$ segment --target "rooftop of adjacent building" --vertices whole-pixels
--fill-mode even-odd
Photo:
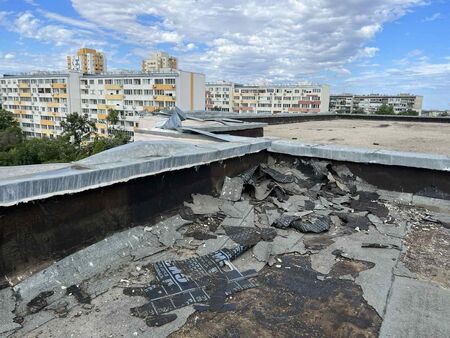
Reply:
[[[314,121],[277,125],[271,125],[265,128],[265,136],[279,137],[286,139],[293,139],[308,143],[331,144],[335,144],[374,149],[386,149],[400,151],[441,154],[446,155],[450,155],[450,150],[448,146],[450,143],[449,125],[445,123],[398,122],[386,121],[353,120],[340,119],[338,120]]]

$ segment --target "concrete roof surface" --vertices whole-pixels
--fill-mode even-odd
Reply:
[[[450,337],[450,261],[448,255],[450,247],[450,205],[449,201],[421,198],[421,207],[414,205],[414,198],[405,202],[401,193],[379,190],[354,175],[346,166],[324,161],[299,159],[291,163],[270,161],[232,178],[226,178],[220,194],[216,196],[194,194],[190,200],[158,221],[120,232],[75,253],[30,276],[17,277],[14,287],[0,290],[0,332],[9,337],[60,336],[190,337],[233,336],[264,337],[320,336],[413,337],[419,336]],[[200,285],[209,295],[200,307],[183,297]],[[232,276],[238,274],[240,282],[249,283],[238,289]],[[209,265],[208,256],[218,264],[209,270],[198,269]],[[197,283],[183,290],[184,279]],[[255,271],[257,277],[245,277],[247,271]],[[163,281],[164,276],[174,278],[169,284]],[[226,249],[237,250],[232,257]],[[428,204],[435,212],[423,208]]]

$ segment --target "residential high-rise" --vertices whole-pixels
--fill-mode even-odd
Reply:
[[[220,81],[221,82],[209,83],[206,86],[205,106],[206,110],[220,111],[233,112],[233,102],[234,88],[235,84],[230,82]]]
[[[70,71],[75,71],[87,74],[99,74],[107,71],[106,63],[106,59],[103,53],[98,52],[94,49],[86,48],[80,48],[75,56],[67,56],[67,69]]]
[[[60,123],[67,114],[76,112],[89,117],[91,121],[95,122],[99,135],[104,135],[108,133],[107,116],[110,109],[118,110],[120,118],[118,125],[132,135],[137,124],[141,112],[177,106],[183,110],[205,110],[205,79],[203,74],[188,72],[176,70],[162,72],[146,73],[134,73],[82,74],[78,72],[60,73],[40,73],[29,75],[5,75],[0,78],[0,101],[3,101],[3,108],[13,112],[26,136],[33,137],[54,137],[61,134],[62,130]]]
[[[205,103],[208,110],[228,111],[238,113],[262,113],[271,114],[295,112],[300,113],[323,112],[327,112],[329,105],[329,85],[304,84],[292,85],[243,85],[226,82],[206,83]]]
[[[151,72],[165,70],[174,69],[178,69],[177,58],[174,57],[165,52],[157,51],[152,54],[149,58],[142,61],[142,72]]]
[[[387,95],[374,94],[364,95],[341,94],[339,95],[330,95],[330,111],[334,112],[347,113],[361,112],[364,113],[372,114],[376,112],[380,106],[385,105],[391,106],[393,108],[395,115],[410,110],[416,111],[420,115],[422,111],[423,96],[409,94]]]

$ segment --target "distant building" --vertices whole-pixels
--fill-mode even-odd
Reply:
[[[108,133],[107,117],[109,109],[118,110],[120,117],[119,125],[132,135],[138,121],[139,114],[144,111],[150,112],[155,110],[177,106],[183,110],[205,110],[205,76],[201,74],[176,70],[162,72],[144,73],[92,74],[83,74],[79,72],[59,73],[39,73],[27,75],[5,75],[0,78],[0,100],[3,104],[4,109],[12,111],[27,137],[54,137],[61,134],[61,121],[65,119],[67,114],[76,112],[88,116],[95,124],[99,135],[104,135]]]
[[[158,51],[153,53],[149,59],[142,60],[142,72],[152,72],[164,70],[174,69],[178,69],[178,63],[177,58],[174,57],[165,52]]]
[[[413,110],[421,114],[422,110],[423,96],[409,94],[387,95],[374,94],[364,95],[342,94],[338,95],[330,95],[330,112],[351,113],[362,112],[370,114],[374,114],[378,109],[378,108],[384,104],[392,107],[395,114],[398,114],[409,110]]]
[[[70,71],[75,71],[87,74],[99,74],[107,71],[106,63],[106,59],[103,53],[98,52],[94,49],[84,48],[80,48],[75,56],[67,56],[67,69]]]
[[[337,112],[342,113],[349,114],[353,112],[354,99],[354,95],[346,93],[338,95],[331,95],[330,98],[329,110],[332,112]]]
[[[205,109],[208,110],[218,111],[233,112],[233,102],[234,88],[235,84],[230,82],[220,81],[221,82],[209,83],[205,85],[206,89],[205,100]]]
[[[329,105],[329,85],[304,84],[292,85],[244,85],[227,82],[206,83],[205,102],[206,110],[226,111],[238,113],[270,114],[287,113],[310,113],[327,112]]]

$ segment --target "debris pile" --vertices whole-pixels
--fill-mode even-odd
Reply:
[[[124,288],[124,294],[131,296],[144,296],[150,301],[144,305],[130,309],[133,315],[145,319],[148,326],[158,326],[175,320],[176,316],[166,314],[175,309],[194,304],[197,311],[207,310],[220,312],[232,309],[232,304],[226,304],[226,297],[234,293],[257,286],[248,278],[257,276],[257,272],[266,264],[271,266],[279,261],[278,255],[296,252],[302,254],[313,252],[318,248],[306,249],[303,239],[305,235],[326,236],[324,243],[333,244],[332,237],[366,230],[373,224],[368,216],[373,216],[378,221],[383,221],[390,212],[380,201],[377,193],[358,189],[359,180],[346,167],[321,161],[300,161],[293,165],[279,164],[261,164],[246,171],[235,177],[226,177],[218,197],[208,195],[192,194],[192,202],[186,202],[179,216],[172,217],[145,229],[156,235],[162,246],[180,250],[191,250],[191,258],[178,260],[158,261],[147,267],[153,272],[155,279],[145,286]],[[248,251],[252,258],[249,265],[255,267],[241,272],[231,261]],[[374,243],[365,243],[363,247],[374,248],[393,247]]]
[[[40,283],[32,283],[27,292],[5,289],[0,291],[0,313],[7,320],[4,325],[0,322],[0,333],[14,330],[18,333],[27,333],[42,327],[46,336],[58,336],[51,329],[61,330],[64,323],[58,321],[67,317],[72,328],[83,322],[109,321],[121,323],[105,331],[119,330],[121,335],[127,336],[129,327],[136,328],[135,335],[141,332],[149,336],[166,336],[185,326],[180,332],[192,337],[197,330],[203,330],[201,335],[220,335],[224,332],[245,337],[259,331],[263,336],[307,334],[317,336],[329,336],[338,332],[341,336],[377,335],[394,281],[403,276],[431,280],[445,288],[449,287],[449,260],[450,216],[412,206],[393,203],[394,191],[388,195],[358,178],[345,166],[323,161],[298,159],[288,163],[271,161],[251,168],[234,177],[226,177],[220,191],[213,195],[195,194],[180,207],[161,217],[161,221],[126,230],[85,249],[84,253],[70,256],[40,275]],[[82,328],[76,336],[86,336],[89,328]]]

